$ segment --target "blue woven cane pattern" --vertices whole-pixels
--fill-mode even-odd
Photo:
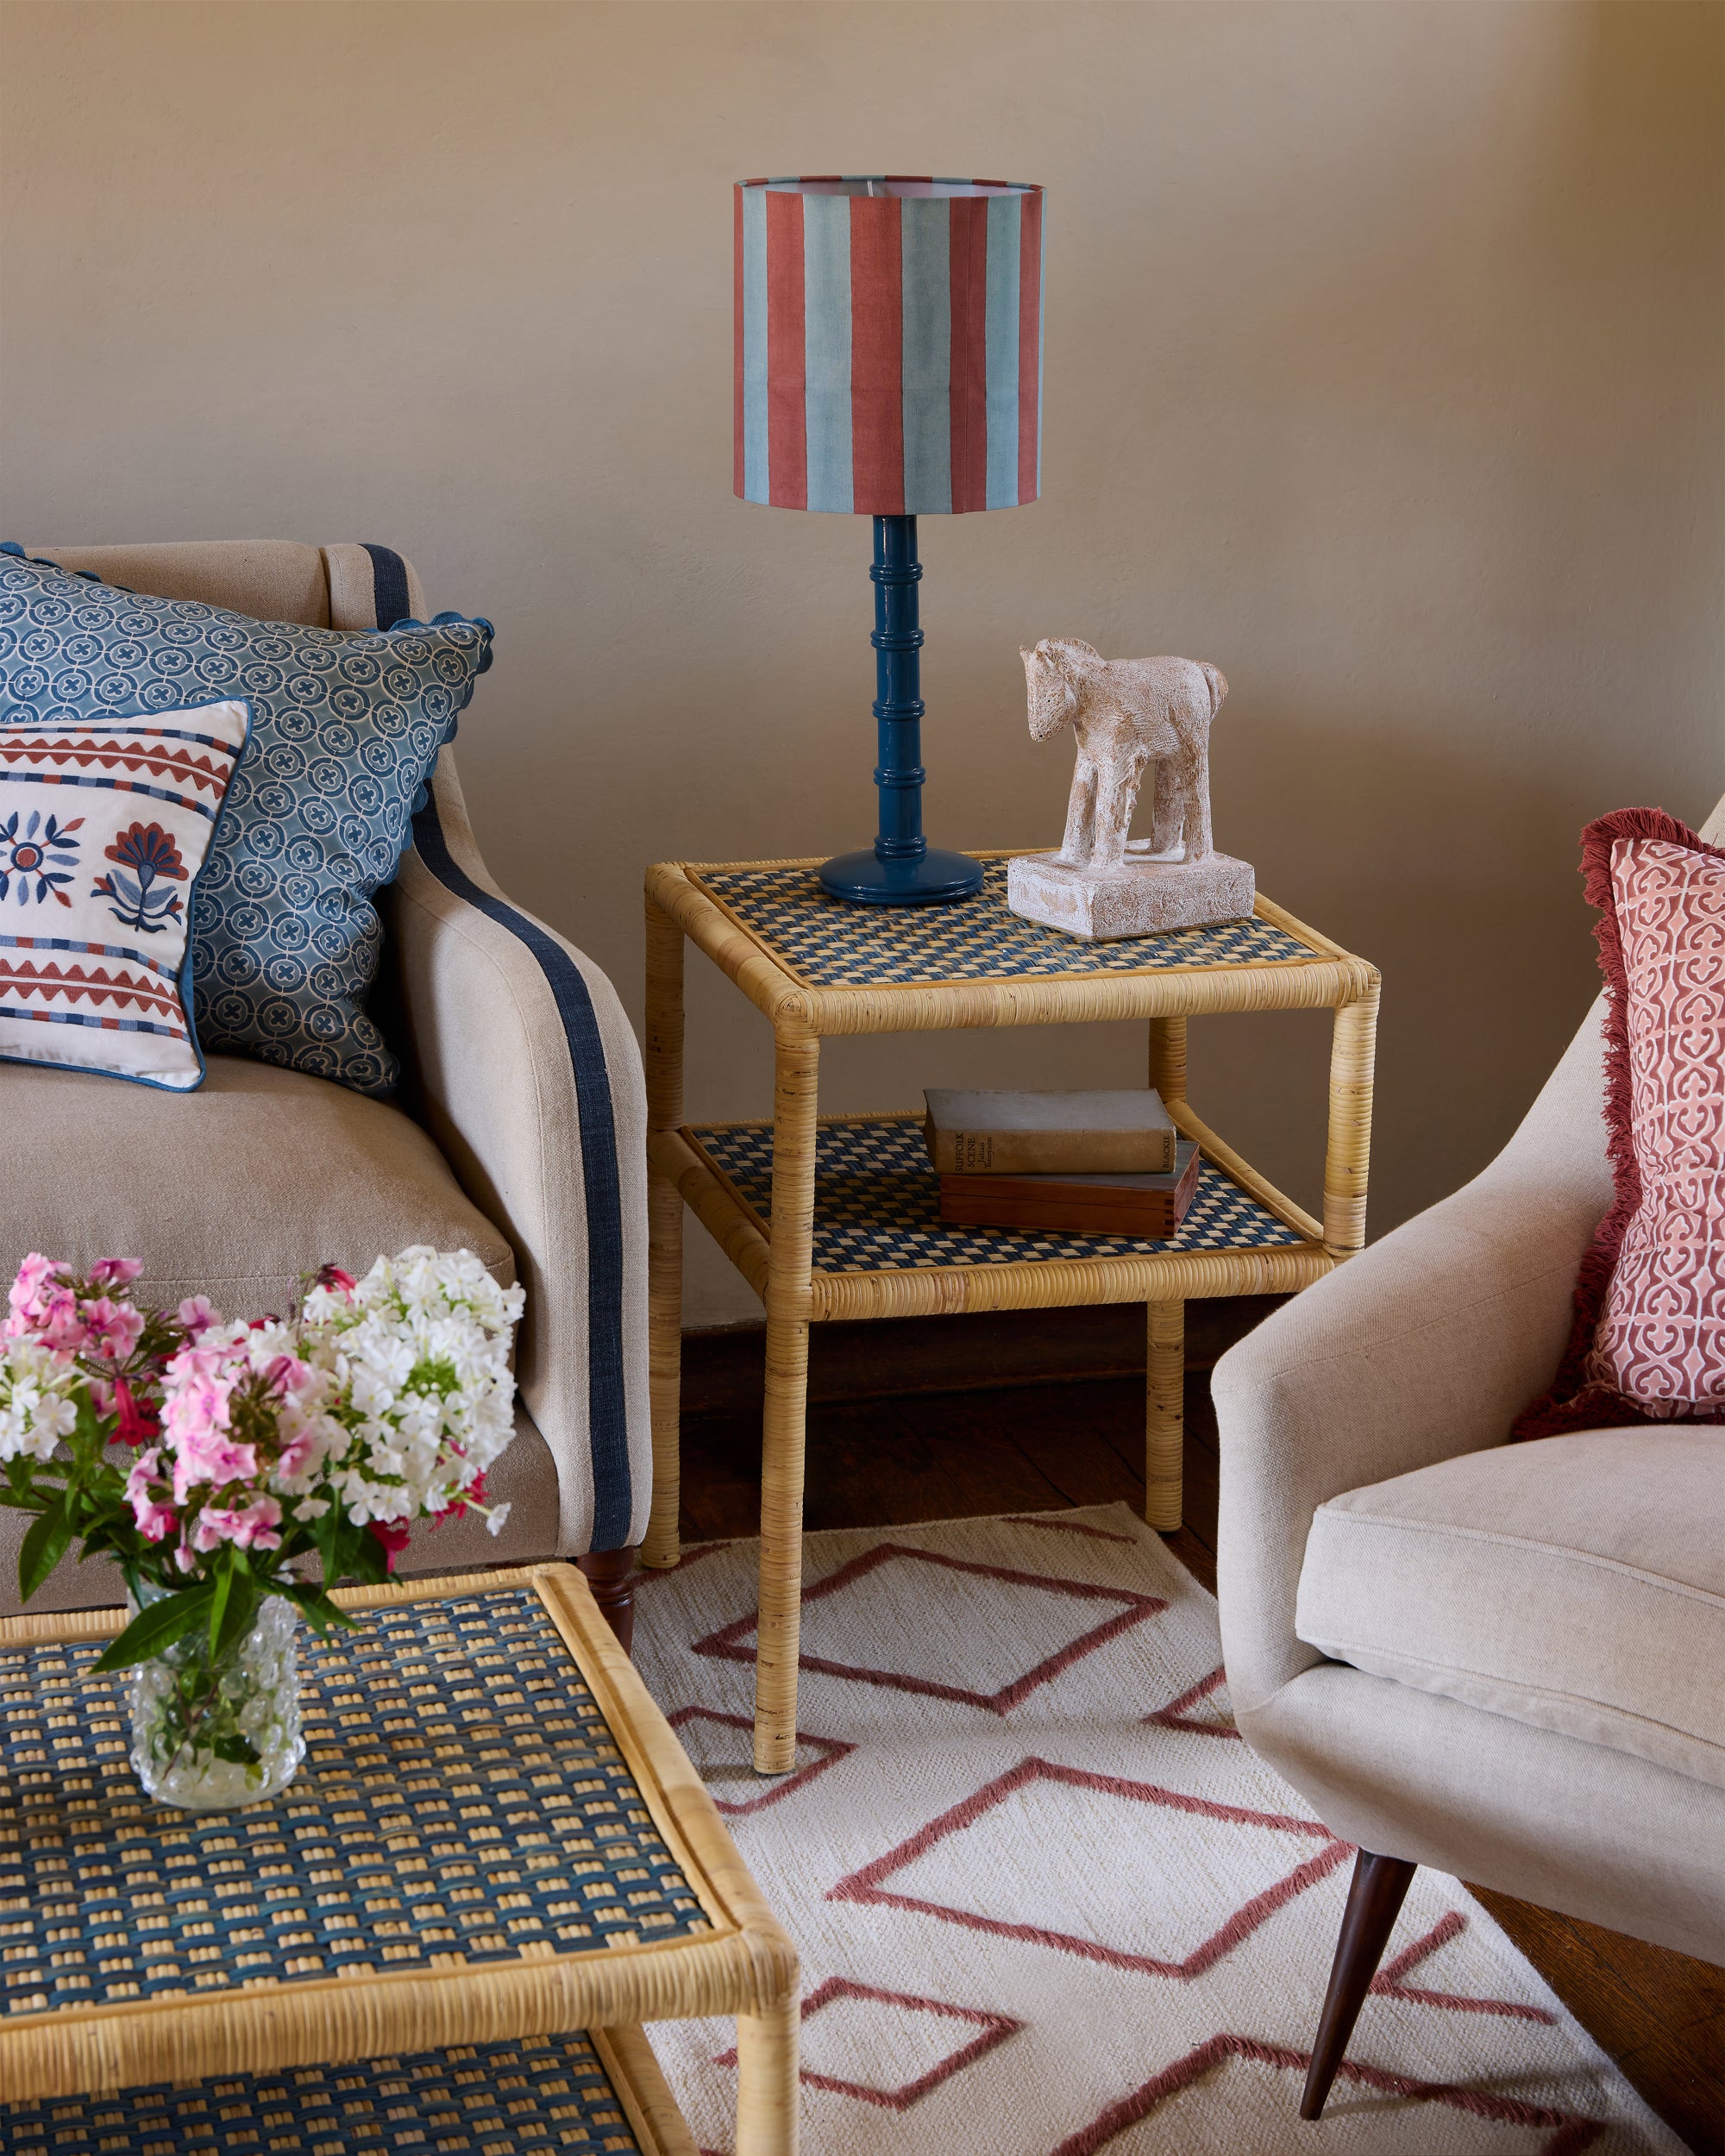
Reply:
[[[1063,1259],[1302,1246],[1304,1239],[1207,1159],[1202,1164],[1198,1191],[1176,1236],[1167,1239],[958,1225],[938,1218],[939,1187],[917,1120],[867,1119],[819,1125],[817,1142],[813,1267],[820,1272],[877,1272]],[[770,1219],[773,1138],[770,1125],[695,1128],[692,1134],[765,1224]]]
[[[983,890],[970,899],[942,905],[893,907],[846,903],[826,896],[812,868],[712,868],[690,871],[693,881],[720,902],[771,951],[810,985],[825,987],[894,986],[1089,975],[1135,975],[1193,967],[1310,963],[1324,956],[1282,929],[1258,918],[1113,942],[1088,942],[1021,918],[1007,906],[1007,863],[987,863]]]
[[[585,2035],[578,2033],[376,2060],[130,2090],[116,2095],[0,2106],[0,2144],[10,2156],[385,2156],[390,2152],[482,2156],[631,2156],[639,2147],[611,2081]]]
[[[548,1946],[559,1954],[686,1936],[708,1928],[696,1897],[661,1838],[598,1707],[536,1594],[511,1589],[370,1612],[353,1632],[303,1643],[301,1678],[307,1764],[278,1798],[231,1813],[187,1814],[153,1804],[131,1772],[123,1677],[91,1676],[101,1642],[0,1649],[0,1995],[13,2015],[367,1971],[426,1968],[440,1957],[484,1965]]]

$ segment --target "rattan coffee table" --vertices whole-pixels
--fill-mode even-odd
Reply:
[[[321,2129],[332,2089],[398,2121],[491,2100],[498,2074],[512,2073],[511,2132],[538,2114],[562,2121],[551,2141],[659,2156],[693,2153],[638,2024],[644,2021],[732,2014],[738,2019],[738,2156],[792,2156],[797,2140],[796,1954],[761,1899],[700,1782],[571,1565],[552,1565],[337,1593],[359,1627],[303,1646],[306,1764],[280,1796],[232,1813],[178,1813],[148,1801],[130,1770],[122,1679],[89,1673],[121,1612],[28,1616],[0,1620],[0,2145],[56,2155],[88,2122],[92,2149],[141,2147],[178,2105],[215,2121],[272,2114],[282,2130],[266,2147],[346,2150]],[[109,2113],[135,2138],[103,2139]],[[46,2143],[29,2130],[37,2117],[55,2122]]]
[[[1251,920],[1118,943],[1088,943],[1021,919],[1006,907],[1007,853],[983,854],[985,887],[975,898],[927,907],[878,907],[831,900],[818,885],[815,862],[656,865],[647,872],[647,1037],[654,1505],[643,1562],[662,1567],[677,1561],[682,1209],[686,1200],[766,1305],[767,1336],[755,1759],[761,1773],[786,1772],[793,1764],[800,1598],[800,1543],[808,1325],[825,1320],[1127,1301],[1147,1304],[1146,1520],[1164,1532],[1180,1526],[1185,1300],[1302,1289],[1358,1250],[1364,1238],[1378,978],[1377,970],[1260,897]],[[820,1040],[836,1035],[1118,1020],[1150,1020],[1149,1074],[1178,1127],[1202,1152],[1200,1192],[1178,1234],[1168,1240],[953,1227],[938,1220],[937,1185],[912,1115],[820,1118],[817,1095]],[[1271,1186],[1200,1119],[1186,1099],[1186,1019],[1211,1012],[1307,1008],[1334,1010],[1321,1223]],[[774,1025],[775,1109],[771,1123],[691,1127],[683,1118],[683,940],[699,947]]]

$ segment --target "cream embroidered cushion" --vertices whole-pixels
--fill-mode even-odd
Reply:
[[[204,1067],[191,1017],[191,939],[198,886],[248,734],[249,704],[237,698],[188,708],[107,718],[0,719],[0,1057],[116,1076],[181,1092],[200,1084]]]

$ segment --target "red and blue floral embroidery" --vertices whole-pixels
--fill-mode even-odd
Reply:
[[[182,908],[181,896],[172,886],[187,879],[187,870],[174,839],[160,824],[135,823],[104,849],[104,858],[117,864],[97,881],[91,893],[119,901],[109,909],[125,926],[152,933],[179,921]]]
[[[51,897],[62,906],[70,906],[72,901],[59,887],[72,881],[79,841],[72,836],[84,823],[81,817],[62,825],[54,815],[16,811],[0,824],[0,901],[16,891],[17,904],[44,903]]]

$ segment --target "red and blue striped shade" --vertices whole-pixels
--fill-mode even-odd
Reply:
[[[1042,188],[1034,185],[906,176],[847,176],[750,180],[735,187],[735,492],[745,500],[785,507],[879,516],[957,513],[1029,504],[1039,494],[1044,237]]]

